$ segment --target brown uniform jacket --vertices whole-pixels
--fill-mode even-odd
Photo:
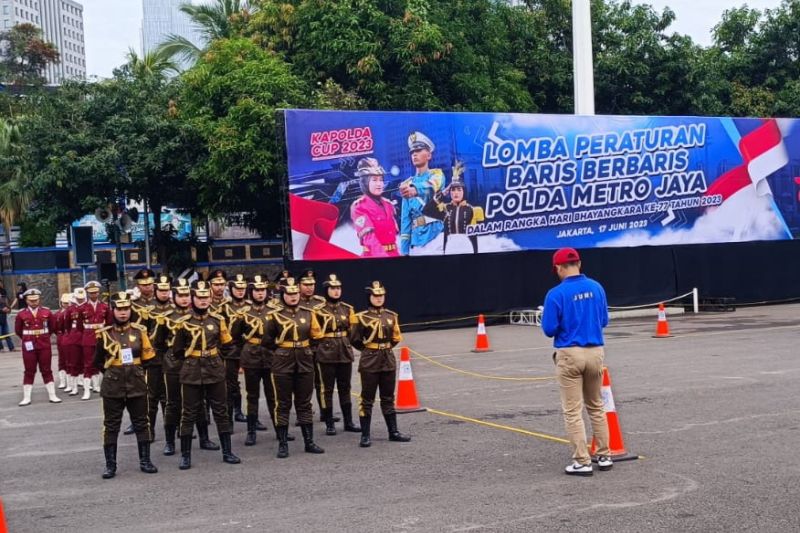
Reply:
[[[326,303],[314,307],[324,337],[316,343],[316,349],[317,361],[323,363],[350,363],[354,361],[354,355],[349,337],[351,325],[355,320],[355,315],[353,307],[347,303],[326,301]]]
[[[162,359],[164,373],[174,375],[179,374],[183,365],[183,360],[175,356],[172,350],[175,338],[175,334],[178,328],[178,321],[190,313],[190,308],[181,309],[183,308],[174,307],[170,312],[164,314],[159,317],[160,322],[153,334],[153,342],[154,348],[158,351],[159,347],[167,346]]]
[[[129,323],[124,327],[108,326],[96,331],[96,341],[95,354],[93,363],[96,368],[104,369],[104,376],[101,386],[101,396],[105,398],[131,398],[145,396],[148,391],[142,364],[155,356],[145,328],[137,324]],[[123,363],[126,348],[131,350],[132,361],[128,363]]]
[[[232,339],[224,318],[217,314],[210,311],[203,315],[191,312],[177,320],[174,340],[172,350],[174,356],[184,360],[180,373],[180,383],[192,385],[212,384],[225,380],[225,366],[222,359],[223,355],[232,345]]]
[[[246,300],[238,301],[231,299],[220,304],[214,312],[222,316],[231,332],[240,331],[245,327],[238,322],[243,321],[244,317],[250,309],[250,303]],[[227,359],[239,359],[244,342],[241,335],[232,335],[234,340],[230,349],[226,351],[223,357]]]
[[[385,309],[378,309],[370,308],[355,315],[352,323],[350,339],[353,346],[361,351],[358,372],[373,372],[394,371],[396,367],[396,361],[392,348],[402,340],[398,316],[395,312]]]
[[[169,336],[169,329],[166,321],[165,316],[172,313],[174,307],[171,303],[163,304],[157,303],[146,311],[146,325],[156,356],[144,366],[163,365],[163,358],[168,349],[167,342]]]
[[[257,306],[253,304],[243,318],[236,322],[234,340],[238,336],[244,339],[240,357],[241,367],[252,369],[271,369],[272,352],[262,345],[266,320],[267,315],[274,310],[266,305]]]
[[[264,334],[262,341],[263,346],[273,350],[272,367],[272,374],[291,374],[297,372],[314,372],[314,355],[310,341],[322,338],[322,333],[315,313],[312,309],[299,305],[293,308],[285,307],[280,310],[270,312],[265,319]]]

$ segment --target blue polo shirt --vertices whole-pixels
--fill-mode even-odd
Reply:
[[[604,346],[603,330],[608,324],[608,310],[605,292],[601,284],[581,274],[565,278],[562,282],[547,293],[545,300],[541,326],[546,336],[554,338],[554,348]]]

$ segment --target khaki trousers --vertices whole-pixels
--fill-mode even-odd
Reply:
[[[571,347],[557,349],[555,359],[562,406],[567,433],[573,449],[573,459],[580,464],[587,465],[591,463],[583,418],[583,409],[584,403],[591,422],[593,433],[597,443],[597,455],[609,455],[608,444],[609,438],[607,420],[604,411],[601,393],[604,353],[603,347]]]

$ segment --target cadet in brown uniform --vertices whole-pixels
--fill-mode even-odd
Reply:
[[[322,379],[322,412],[326,425],[326,435],[336,435],[333,413],[333,389],[335,384],[338,391],[339,401],[344,420],[344,431],[360,432],[361,428],[353,424],[352,412],[351,389],[352,364],[355,359],[349,337],[351,323],[355,322],[353,307],[341,301],[342,291],[342,283],[334,273],[323,284],[326,289],[326,302],[315,307],[324,338],[316,343],[316,354],[318,369]]]
[[[117,441],[123,413],[126,408],[134,426],[138,445],[140,468],[144,473],[156,473],[157,469],[152,463],[150,457],[150,430],[147,414],[147,386],[142,364],[155,356],[145,328],[135,324],[130,324],[131,301],[127,293],[119,292],[111,296],[113,324],[96,331],[96,346],[93,364],[95,368],[104,369],[104,378],[101,384],[102,409],[104,418],[103,445],[106,463],[106,468],[102,475],[104,479],[114,478],[116,471]]]
[[[265,321],[262,345],[267,349],[273,351],[272,366],[272,382],[275,392],[275,414],[274,418],[279,441],[278,458],[288,457],[288,424],[293,397],[297,418],[302,430],[306,453],[325,453],[313,440],[313,412],[311,402],[314,386],[314,356],[310,344],[312,339],[321,339],[322,335],[315,313],[312,309],[300,305],[300,290],[293,278],[288,278],[281,287],[283,307],[268,314]]]
[[[326,302],[325,298],[314,294],[315,292],[316,282],[313,270],[308,269],[303,272],[300,277],[300,305],[310,308],[314,308]],[[315,358],[314,381],[314,386],[318,405],[320,408],[320,421],[325,422],[321,392],[322,387],[320,371],[316,364],[316,358]],[[338,417],[333,421],[337,422],[340,420]]]
[[[270,415],[274,417],[275,400],[270,371],[271,365],[272,353],[262,346],[265,320],[268,313],[274,310],[266,305],[268,284],[266,276],[257,275],[249,282],[249,288],[251,304],[248,312],[242,319],[238,320],[232,329],[234,339],[242,338],[244,344],[241,351],[240,360],[244,373],[246,391],[247,435],[245,442],[246,447],[256,444],[256,433],[259,422],[258,418],[260,389],[263,388]],[[273,419],[273,428],[275,424]]]
[[[173,295],[174,305],[173,309],[157,318],[157,325],[153,335],[153,344],[156,350],[165,349],[163,359],[163,378],[166,401],[164,414],[165,445],[163,454],[167,456],[175,455],[175,436],[180,420],[182,408],[182,395],[180,377],[183,361],[174,356],[172,349],[175,334],[179,320],[191,311],[191,296],[190,287],[186,279],[180,278],[173,283]],[[196,422],[199,439],[199,448],[206,450],[219,450],[220,446],[209,439],[208,430],[208,422],[205,408]]]
[[[156,342],[158,329],[166,329],[166,324],[163,316],[172,312],[174,308],[170,300],[171,292],[170,279],[166,276],[160,276],[155,283],[155,299],[152,306],[147,312],[148,333],[155,352],[155,357],[144,364],[148,389],[148,417],[151,429],[151,438],[155,439],[155,426],[159,405],[161,405],[163,415],[165,408],[165,386],[163,376],[163,359],[168,347],[162,335],[161,342]]]
[[[234,336],[233,346],[223,356],[225,361],[227,393],[228,414],[232,421],[241,422],[247,422],[246,418],[242,412],[242,396],[239,380],[240,356],[244,341],[241,337]],[[236,327],[236,323],[242,320],[249,310],[249,303],[246,299],[248,284],[243,274],[237,274],[229,283],[229,291],[232,298],[227,302],[222,304],[215,312],[223,316],[232,332]],[[262,426],[262,430],[267,429]]]
[[[192,426],[203,416],[203,398],[207,400],[212,410],[222,449],[223,462],[237,465],[241,460],[231,452],[231,438],[232,424],[227,412],[226,403],[225,366],[220,353],[230,348],[232,340],[224,318],[217,314],[209,311],[211,303],[209,284],[204,281],[195,281],[192,285],[192,311],[178,321],[173,346],[173,355],[184,360],[180,375],[180,380],[182,387],[182,413],[180,426],[181,454],[180,469],[191,469]]]
[[[371,414],[376,392],[380,388],[381,409],[387,425],[390,441],[407,442],[412,440],[398,431],[394,397],[395,387],[396,360],[392,349],[402,340],[397,313],[384,308],[386,290],[379,281],[375,281],[366,289],[369,294],[370,308],[356,314],[351,330],[351,344],[361,351],[359,370],[362,387],[360,402],[361,447],[371,446],[370,433]]]

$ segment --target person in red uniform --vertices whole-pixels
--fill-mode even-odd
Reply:
[[[351,219],[353,223],[363,250],[362,257],[394,257],[399,255],[397,244],[398,227],[395,217],[395,206],[383,197],[385,171],[375,158],[362,158],[358,163],[355,175],[359,180],[360,187],[363,195],[353,202],[350,211]]]
[[[63,334],[62,346],[66,354],[67,386],[64,391],[75,397],[79,392],[79,387],[82,382],[83,366],[83,356],[81,343],[83,335],[83,320],[80,308],[86,300],[86,293],[84,287],[78,287],[72,293],[72,303],[66,310],[62,316],[62,323],[61,327]]]
[[[64,320],[66,312],[71,304],[71,293],[63,293],[60,299],[60,309],[55,313],[56,333],[56,343],[58,355],[58,375],[59,381],[57,389],[65,389],[67,385],[67,374],[66,370],[67,366],[67,352],[63,345],[65,332],[64,327]]]
[[[81,400],[89,400],[91,396],[91,391],[100,392],[100,377],[99,370],[94,368],[93,361],[95,352],[96,336],[97,330],[105,327],[110,314],[108,305],[100,300],[101,283],[95,281],[91,281],[86,284],[85,289],[88,299],[80,308],[82,319],[82,335],[81,348],[83,356],[83,379],[84,393]]]
[[[37,289],[27,289],[23,294],[26,307],[17,314],[15,322],[15,332],[22,342],[22,351],[24,367],[23,399],[18,405],[27,407],[31,402],[31,395],[35,376],[38,366],[51,402],[56,404],[62,401],[55,395],[55,387],[51,365],[52,354],[51,343],[51,335],[56,331],[55,315],[46,307],[40,305],[41,292]]]

